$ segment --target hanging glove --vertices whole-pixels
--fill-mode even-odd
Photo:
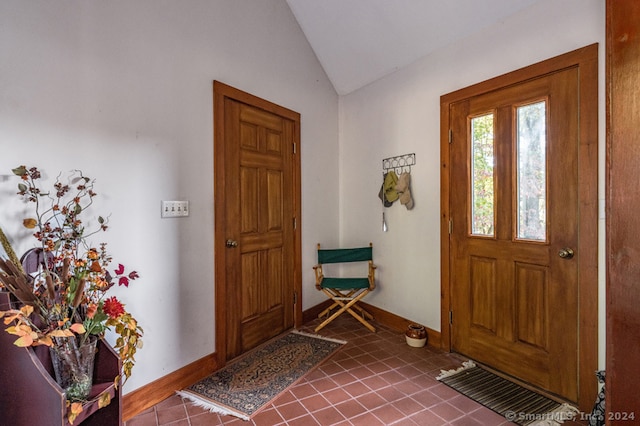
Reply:
[[[385,207],[390,207],[398,198],[398,194],[395,188],[398,178],[394,171],[390,171],[384,176],[384,180],[382,189],[382,193],[383,203]]]
[[[411,210],[414,206],[414,203],[411,195],[410,188],[411,174],[404,172],[399,176],[398,183],[394,186],[399,196],[400,203],[405,206],[407,210]]]

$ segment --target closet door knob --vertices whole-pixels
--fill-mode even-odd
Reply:
[[[238,245],[237,241],[230,239],[229,238],[226,242],[226,247],[229,248],[233,248],[238,246]]]
[[[574,253],[573,249],[567,247],[562,249],[558,252],[559,257],[563,258],[564,259],[569,259],[573,258],[574,254]]]

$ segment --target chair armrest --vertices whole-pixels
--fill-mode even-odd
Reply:
[[[369,290],[371,290],[375,289],[375,271],[377,267],[371,260],[367,263],[369,263],[369,272],[368,276],[369,280]]]
[[[321,284],[324,278],[323,272],[321,264],[318,264],[313,267],[315,273],[316,279],[316,285],[315,285],[317,290],[321,290]]]

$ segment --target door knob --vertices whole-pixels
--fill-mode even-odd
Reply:
[[[570,248],[567,248],[569,247],[561,249],[558,253],[559,257],[563,258],[564,259],[569,259],[573,258],[574,254],[574,251]]]
[[[226,242],[226,247],[229,248],[233,248],[238,246],[238,245],[237,241],[230,239],[229,238]]]

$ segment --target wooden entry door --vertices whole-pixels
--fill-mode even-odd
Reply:
[[[216,125],[215,157],[216,161],[216,314],[218,348],[227,361],[294,326],[297,294],[299,284],[299,251],[297,245],[299,237],[296,227],[299,199],[298,155],[295,148],[299,139],[299,114],[216,82],[214,86]]]
[[[452,350],[574,402],[582,402],[579,384],[585,373],[580,371],[581,361],[588,360],[594,372],[597,347],[594,330],[580,330],[597,325],[597,312],[581,312],[582,301],[597,302],[597,290],[589,286],[589,277],[582,287],[581,272],[595,267],[594,248],[585,248],[584,237],[595,246],[597,192],[592,191],[589,208],[585,204],[584,183],[595,182],[597,170],[596,158],[589,159],[591,170],[579,162],[584,159],[583,109],[580,98],[585,82],[578,66],[572,66],[463,98],[448,104],[449,130],[449,233],[448,271],[450,346]],[[594,347],[586,348],[580,340],[588,335]],[[586,230],[582,214],[587,214],[593,221]],[[581,357],[581,351],[592,352],[590,358]],[[596,383],[591,377],[584,387]],[[595,395],[596,385],[589,395]]]

